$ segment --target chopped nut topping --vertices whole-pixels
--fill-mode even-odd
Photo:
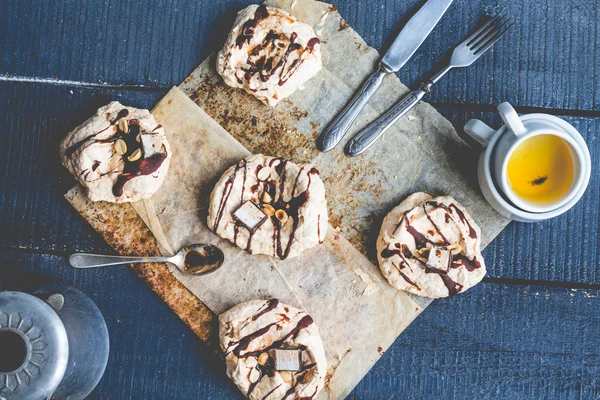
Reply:
[[[282,223],[280,224],[285,224],[286,220],[287,222],[288,217],[287,213],[283,210],[280,209],[280,210],[275,211],[275,217]]]
[[[128,161],[133,162],[134,162],[140,159],[142,155],[142,153],[141,149],[137,148],[128,158]]]
[[[447,247],[448,250],[451,251],[452,254],[457,254],[461,252],[461,247],[459,244],[455,243]]]
[[[263,212],[268,216],[272,216],[275,215],[275,210],[272,206],[268,204],[264,204],[262,207]]]
[[[287,383],[291,383],[293,379],[292,373],[288,371],[279,371],[280,375],[283,381]]]
[[[116,152],[121,155],[125,154],[127,151],[127,146],[124,140],[120,139],[117,139],[114,145],[115,149]]]
[[[258,356],[258,364],[263,365],[265,365],[267,362],[269,358],[269,356],[265,351]]]
[[[129,126],[127,120],[126,120],[122,118],[122,119],[119,120],[118,125],[119,128],[122,132],[127,133],[129,132]]]
[[[269,177],[271,173],[272,168],[266,166],[261,169],[260,170],[257,175],[258,180],[263,181],[267,180]]]
[[[250,373],[249,378],[252,384],[253,383],[257,382],[260,378],[260,371],[259,371],[255,368],[253,368]]]
[[[262,202],[266,203],[270,203],[272,199],[271,195],[266,191],[263,191],[262,196]]]
[[[417,253],[420,257],[427,258],[429,257],[430,249],[426,248],[422,248],[417,250]]]

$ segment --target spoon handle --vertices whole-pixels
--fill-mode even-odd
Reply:
[[[77,253],[71,255],[69,258],[69,262],[72,267],[79,268],[90,268],[134,263],[149,262],[164,262],[168,259],[161,257],[137,257],[123,256],[101,255],[85,253]]]

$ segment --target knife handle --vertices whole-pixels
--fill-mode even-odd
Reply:
[[[321,136],[319,147],[322,152],[326,152],[334,148],[341,140],[347,132],[358,115],[365,105],[381,84],[383,79],[388,73],[381,65],[378,70],[369,77],[358,92],[333,122]]]
[[[412,91],[378,119],[369,125],[355,136],[348,144],[346,148],[346,154],[352,157],[358,156],[366,150],[399,119],[409,111],[429,92],[428,88],[425,86],[417,90]]]

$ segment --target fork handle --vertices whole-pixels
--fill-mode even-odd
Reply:
[[[424,84],[420,89],[412,91],[378,119],[369,125],[355,136],[348,144],[346,150],[347,155],[353,157],[357,156],[365,151],[399,119],[414,107],[429,91],[428,86]]]
[[[388,73],[382,66],[369,77],[358,92],[322,135],[320,140],[319,147],[322,152],[326,152],[332,149],[339,143],[351,126],[354,121],[371,97],[377,90],[381,84],[384,78]]]

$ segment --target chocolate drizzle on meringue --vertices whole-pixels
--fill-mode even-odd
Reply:
[[[474,239],[477,238],[477,233],[464,214],[455,204],[446,205],[432,201],[427,201],[423,203],[423,212],[435,230],[430,233],[436,233],[443,241],[440,243],[428,238],[424,233],[420,232],[410,224],[408,214],[411,210],[405,212],[400,221],[396,226],[394,233],[399,229],[404,221],[406,230],[413,238],[417,252],[428,248],[427,244],[447,246],[451,244],[448,239],[444,236],[439,226],[434,221],[427,210],[427,206],[437,209],[441,209],[445,212],[444,219],[445,222],[455,221],[454,214],[456,215],[462,224],[466,224],[469,229],[469,237]],[[446,287],[450,296],[454,296],[462,291],[463,285],[454,281],[448,274],[448,271],[428,268],[426,263],[418,257],[404,244],[396,243],[393,248],[386,248],[381,251],[381,258],[390,258],[394,256],[399,256],[401,260],[400,265],[393,264],[398,272],[406,282],[418,288],[418,286],[401,270],[410,265],[406,259],[412,259],[423,265],[426,273],[433,273],[438,274]],[[463,267],[470,272],[482,267],[480,263],[475,255],[472,260],[460,253],[453,255],[448,269],[454,269]]]
[[[277,84],[282,87],[293,75],[303,62],[304,52],[312,53],[321,41],[316,37],[309,39],[304,47],[298,41],[298,33],[292,32],[288,38],[285,34],[271,30],[265,36],[262,42],[249,49],[245,67],[240,68],[239,71],[243,72],[243,76],[236,74],[236,79],[239,84],[243,84],[243,79],[250,81],[253,76],[257,74],[262,82],[266,82],[274,76],[279,76]],[[245,22],[241,28],[241,32],[236,39],[236,45],[240,50],[245,44],[249,44],[254,35],[258,23],[269,16],[269,12],[266,6],[261,5],[256,10],[253,18]],[[291,62],[287,62],[295,51],[298,55]],[[257,89],[248,89],[255,91]]]
[[[301,317],[293,328],[279,339],[264,347],[253,351],[246,351],[254,341],[260,338],[266,334],[271,330],[279,331],[287,328],[287,324],[290,320],[287,315],[278,313],[275,315],[286,317],[268,324],[248,334],[236,341],[233,340],[229,342],[226,350],[226,354],[232,354],[239,358],[257,357],[261,354],[276,349],[289,348],[290,343],[286,344],[286,341],[296,338],[301,330],[305,329],[313,324],[313,319],[308,315],[297,314],[296,317]],[[245,396],[249,398],[255,389],[265,376],[275,377],[277,372],[275,368],[275,363],[273,357],[269,357],[265,364],[256,364],[254,368],[256,368],[260,374],[257,380],[251,383]],[[263,316],[274,311],[281,303],[276,299],[270,299],[264,303],[264,305],[258,309],[254,315],[248,317],[239,329],[240,331],[252,321],[256,321]],[[317,366],[317,362],[312,362],[301,366],[300,370],[296,372],[291,372],[294,376],[295,384],[288,390],[283,398],[289,397],[289,395],[295,393],[298,384],[305,380],[307,372]],[[282,382],[263,397],[265,399],[283,385]],[[318,386],[312,396],[300,398],[312,399],[318,391]],[[300,350],[306,350],[306,346],[301,345],[294,347]],[[288,308],[284,306],[285,313],[290,312]]]
[[[240,35],[236,39],[236,43],[237,47],[241,49],[246,42],[250,42],[251,39],[254,35],[254,31],[259,21],[268,17],[268,10],[265,5],[261,5],[255,10],[254,18],[249,20],[245,22],[243,26]]]
[[[136,149],[143,149],[136,139],[141,130],[139,119],[132,119],[127,122],[129,129],[128,133],[121,131],[117,125],[115,132],[109,137],[102,139],[93,139],[99,134],[116,125],[123,118],[127,117],[130,113],[126,108],[119,111],[114,119],[110,120],[110,125],[101,131],[97,132],[70,146],[65,150],[65,155],[69,158],[85,144],[91,145],[95,143],[105,144],[109,143],[113,143],[120,139],[125,141],[128,149],[127,153],[122,155],[124,164],[123,171],[113,186],[113,194],[117,197],[122,196],[125,184],[134,178],[151,174],[157,171],[167,157],[166,151],[156,153],[147,158],[132,162],[128,161],[127,157],[133,153]],[[95,172],[100,165],[100,161],[95,160],[90,169]],[[85,174],[84,179],[86,180],[91,171],[84,170]],[[163,126],[159,125],[154,128],[153,132]],[[117,171],[100,174],[103,176]]]
[[[306,204],[310,197],[311,175],[320,173],[316,168],[311,168],[308,172],[304,167],[300,169],[294,181],[291,192],[291,199],[286,201],[283,197],[285,190],[287,178],[287,172],[286,168],[289,161],[283,158],[272,158],[267,165],[274,170],[280,178],[278,184],[271,180],[259,181],[247,189],[251,193],[262,191],[269,194],[270,201],[263,203],[270,205],[276,210],[283,210],[289,218],[283,223],[277,219],[274,215],[269,218],[274,229],[273,234],[273,247],[275,255],[281,259],[285,259],[289,256],[298,226],[300,209]],[[257,179],[259,173],[264,166],[258,165],[254,171],[247,171],[247,160],[241,160],[234,169],[224,187],[212,230],[217,233],[239,171],[243,169],[242,191],[240,197],[240,204],[244,201],[246,193],[246,173],[253,173]],[[299,179],[304,172],[308,178],[308,183],[305,191],[296,194]],[[292,225],[288,240],[285,246],[282,236],[283,227],[291,223]],[[257,230],[247,230],[248,234],[248,241],[244,249],[251,253],[252,238]],[[237,245],[240,227],[239,223],[235,222],[233,242]],[[319,242],[321,242],[320,225],[320,215],[318,215],[317,232]]]
[[[158,170],[167,156],[166,150],[165,152],[156,153],[149,157],[132,163],[125,163],[125,167],[122,174],[117,179],[113,187],[113,194],[117,197],[123,196],[123,193],[125,184],[136,177],[150,175]]]

